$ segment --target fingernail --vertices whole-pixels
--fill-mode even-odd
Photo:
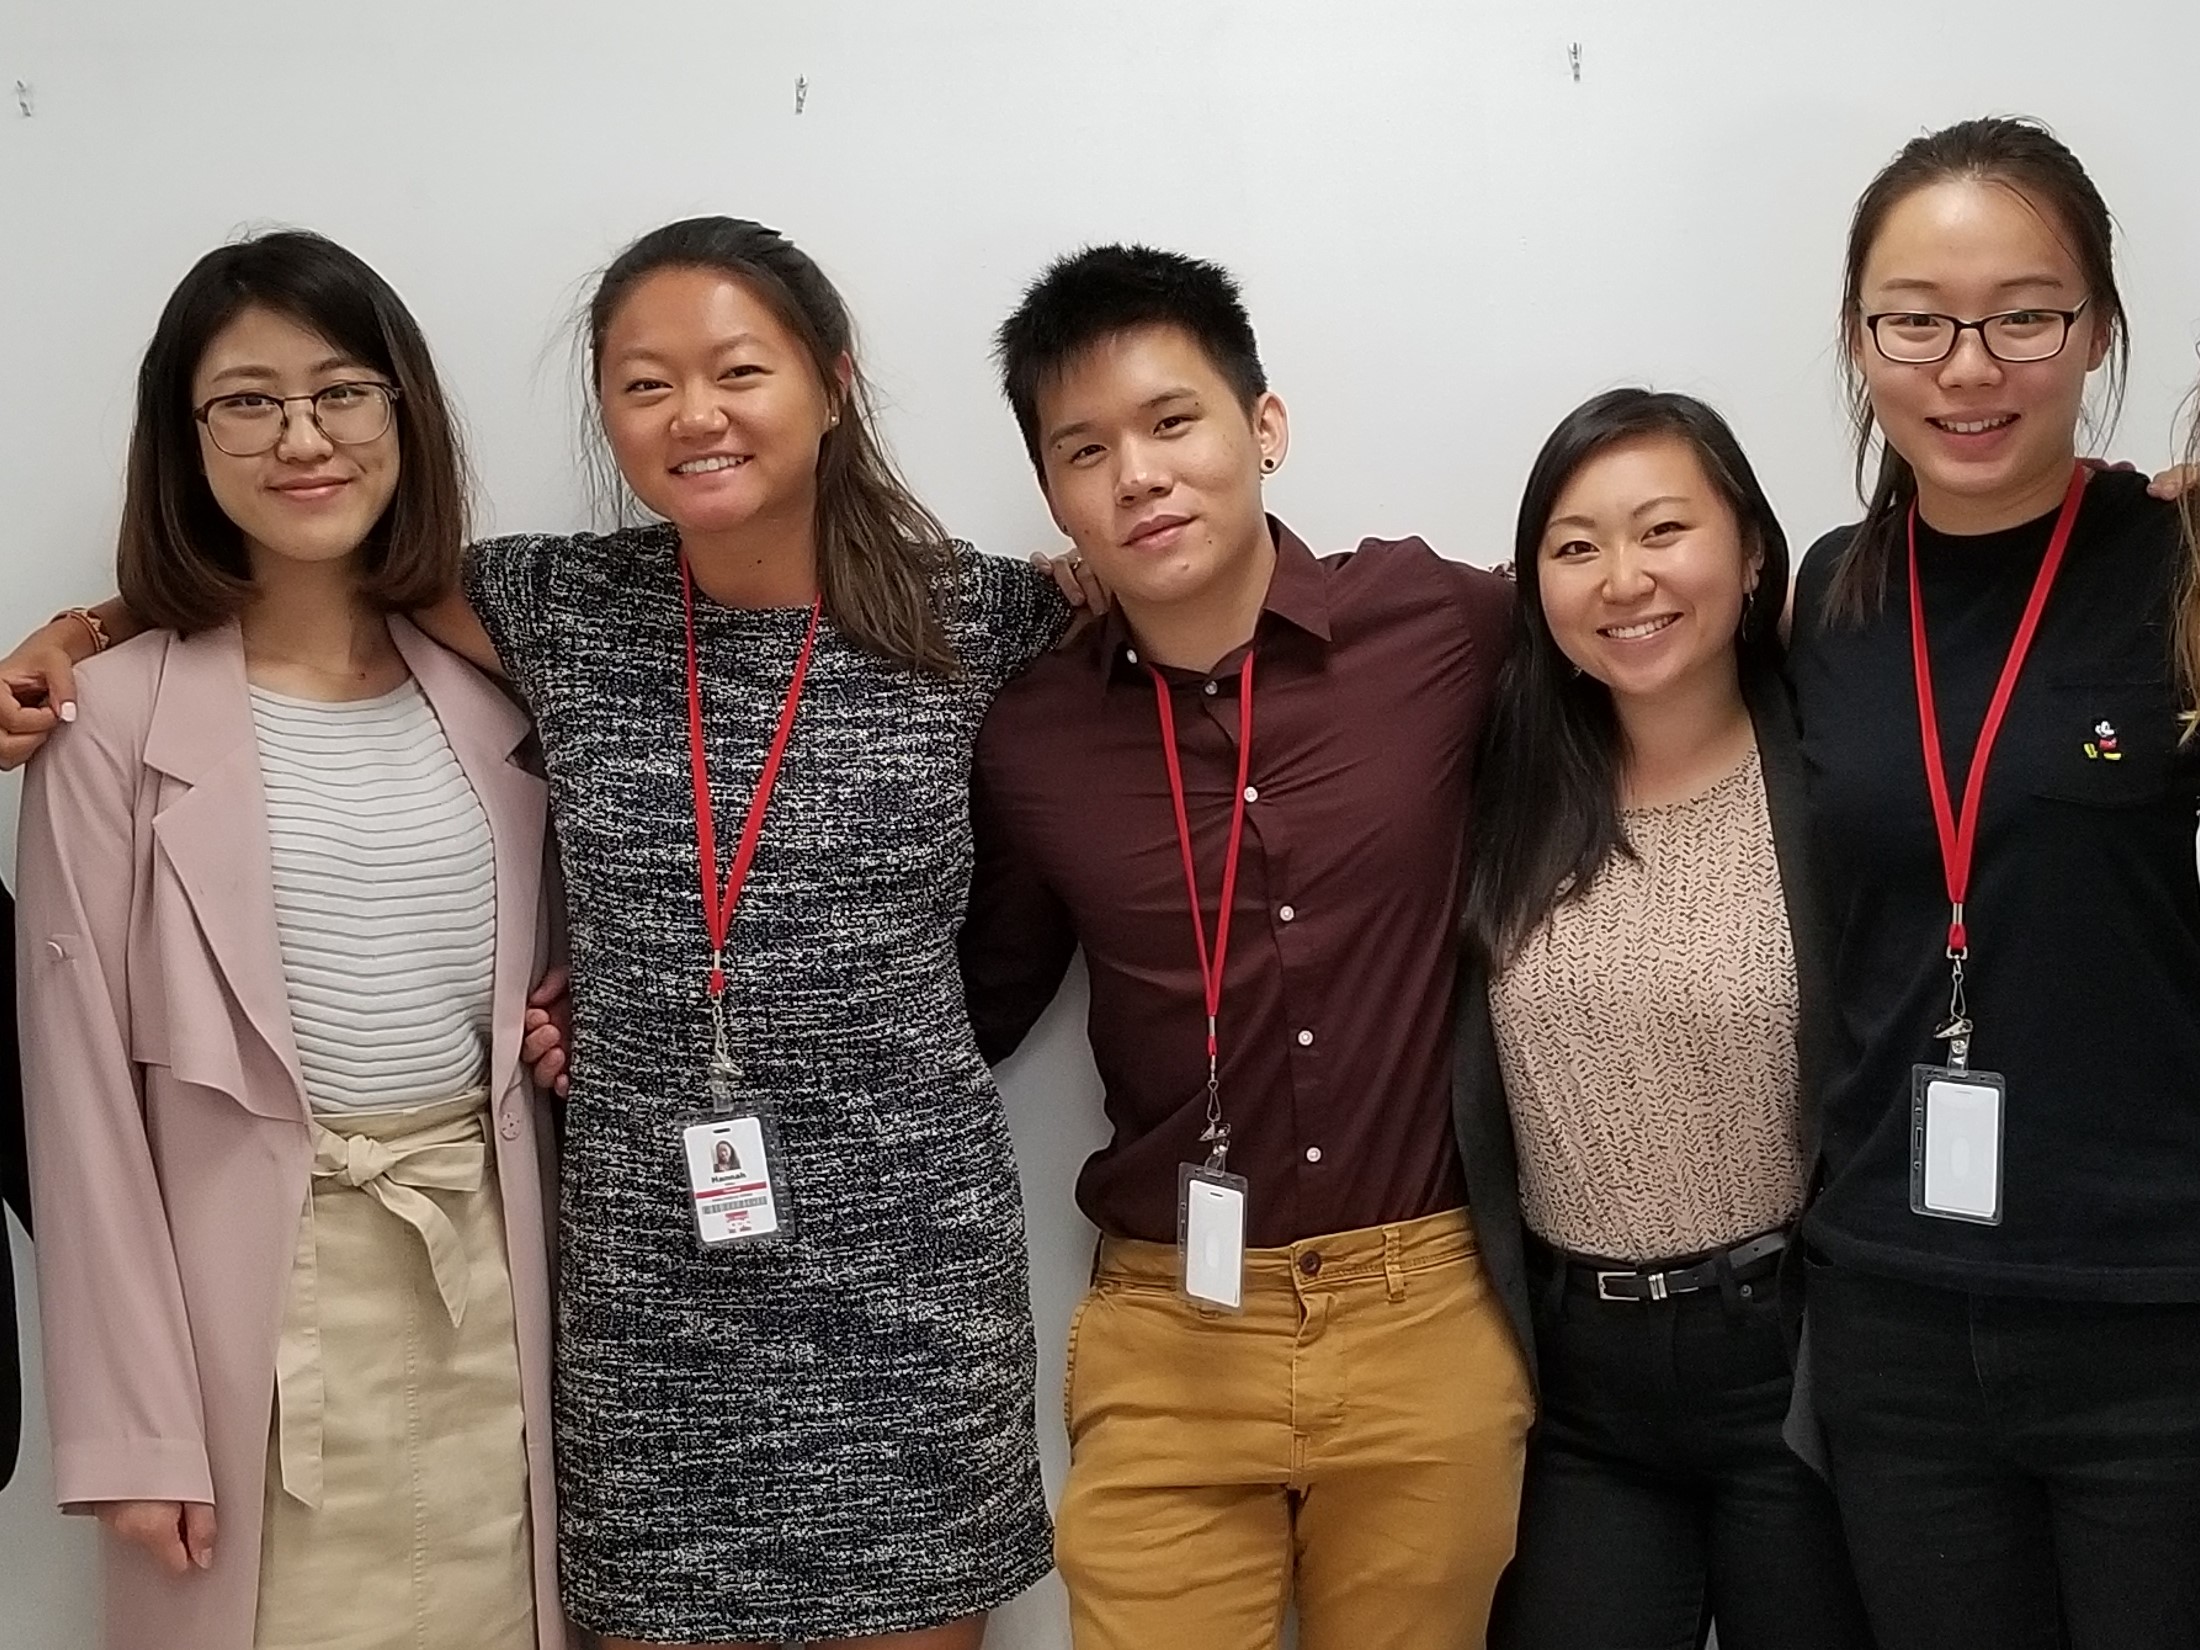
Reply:
[[[62,703],[59,712],[59,719],[65,723],[73,723],[77,718],[77,708],[73,701]]]
[[[214,1557],[212,1550],[208,1548],[200,1552],[195,1559],[196,1564],[202,1571],[211,1569]]]

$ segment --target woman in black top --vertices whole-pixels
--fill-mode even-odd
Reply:
[[[2182,547],[2175,512],[2130,475],[2083,473],[2073,457],[2089,384],[2098,371],[2112,394],[2127,350],[2106,206],[2070,151],[2032,123],[1982,119],[1913,141],[1860,201],[1850,239],[1844,317],[1861,446],[1885,446],[1866,520],[1818,545],[1800,572],[1791,665],[1803,726],[1817,870],[1835,963],[1836,1039],[1824,1110],[1823,1187],[1808,1218],[1812,1374],[1845,1521],[1877,1635],[1888,1650],[2186,1650],[2200,1642],[2200,886],[2194,867],[2200,749],[2181,740]],[[1984,764],[1966,884],[1967,778]],[[1937,809],[1925,747],[1937,727],[1945,791]],[[1992,741],[1997,682],[2013,676]]]

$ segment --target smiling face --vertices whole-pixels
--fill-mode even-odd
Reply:
[[[819,447],[836,414],[810,353],[746,283],[711,269],[667,268],[639,279],[608,319],[598,353],[598,389],[605,432],[621,473],[640,501],[687,534],[710,535],[805,519],[815,512]]]
[[[1935,364],[1889,362],[1860,325],[1850,342],[1879,430],[1916,473],[1920,511],[1931,524],[1951,532],[1981,532],[2022,522],[2053,508],[2069,481],[2088,374],[2102,363],[2113,340],[2076,259],[2050,214],[2012,186],[1990,179],[1956,178],[1917,188],[1890,209],[1865,258],[1859,294],[1863,314],[1934,312],[1969,321],[2010,312],[2088,309],[2073,323],[2061,354],[2044,361],[2009,364],[1990,355],[1976,329],[1962,333],[1952,354]]]
[[[198,427],[201,466],[216,503],[243,535],[248,556],[256,566],[266,556],[322,563],[354,558],[389,506],[399,483],[400,445],[395,418],[378,438],[363,443],[339,444],[321,431],[304,399],[295,400],[284,410],[281,436],[270,450],[255,456],[238,457],[220,450],[202,422]],[[192,378],[191,401],[196,408],[218,397],[247,394],[300,399],[337,383],[388,383],[388,375],[346,355],[318,334],[276,310],[256,305],[241,312],[208,342]]]
[[[1542,609],[1554,640],[1570,662],[1623,699],[1655,700],[1698,685],[1711,670],[1731,676],[1745,598],[1757,585],[1762,557],[1745,543],[1734,513],[1707,475],[1692,445],[1677,435],[1646,435],[1614,442],[1581,464],[1557,497],[1541,541],[1536,574]]]
[[[1264,392],[1248,409],[1191,334],[1175,326],[1149,325],[1103,338],[1047,383],[1037,398],[1044,490],[1055,519],[1102,580],[1131,608],[1195,602],[1217,589],[1233,588],[1267,543],[1261,481],[1263,460],[1281,460],[1288,432],[1279,398]]]

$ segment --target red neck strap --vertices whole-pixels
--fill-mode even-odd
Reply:
[[[1908,517],[1909,575],[1913,668],[1925,767],[1951,911],[1948,941],[1949,955],[1960,958],[1967,954],[1966,897],[1975,851],[1980,808],[1990,756],[2070,540],[2089,473],[2084,465],[2075,467],[2041,565],[1991,699],[1968,770],[1959,818],[1951,802],[1932,684],[1930,659],[1917,562],[1917,507],[1913,501]]]
[[[1169,687],[1159,668],[1148,666],[1154,681],[1164,751],[1203,987],[1208,1030],[1207,1049],[1211,1067],[1218,1054],[1218,1021],[1247,800],[1253,725],[1253,655],[1249,650],[1239,671],[1239,727],[1237,784],[1227,845],[1219,911],[1211,952],[1202,908]]]
[[[704,914],[712,953],[707,987],[714,1002],[723,996],[726,986],[724,954],[733,919],[751,867],[781,763],[788,748],[818,630],[822,604],[821,594],[813,606],[772,740],[739,833],[735,852],[722,887],[718,879],[715,815],[708,774],[694,618],[693,580],[683,551],[680,566],[686,633],[686,674],[691,765]]]

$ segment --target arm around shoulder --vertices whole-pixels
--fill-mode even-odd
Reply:
[[[1068,909],[1014,842],[984,783],[982,761],[972,787],[972,815],[976,854],[970,904],[957,943],[967,1007],[982,1056],[995,1065],[1014,1053],[1057,995],[1078,942]]]
[[[432,605],[414,610],[407,615],[420,630],[443,647],[460,655],[478,668],[500,679],[506,674],[503,663],[488,631],[463,590],[454,589]]]
[[[1052,573],[1025,561],[987,554],[968,544],[956,544],[958,603],[957,642],[969,667],[996,686],[1017,676],[1059,643],[1071,625],[1075,613]]]

